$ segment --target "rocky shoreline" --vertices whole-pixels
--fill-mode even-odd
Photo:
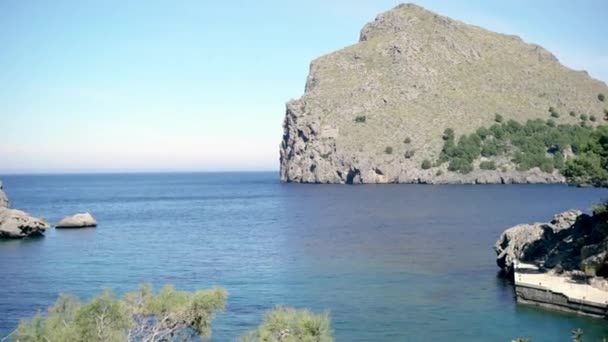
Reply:
[[[514,281],[515,293],[518,303],[533,305],[608,319],[608,215],[606,211],[607,206],[604,204],[596,208],[593,215],[588,215],[576,210],[571,210],[555,215],[550,222],[517,225],[504,231],[496,242],[494,248],[497,255],[496,261],[503,274]]]

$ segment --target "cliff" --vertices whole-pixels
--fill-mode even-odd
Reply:
[[[303,96],[287,103],[283,138],[280,149],[281,180],[285,182],[324,183],[532,183],[563,182],[564,178],[557,172],[545,173],[536,168],[522,172],[508,165],[498,170],[480,170],[478,161],[473,172],[463,174],[449,171],[446,166],[435,163],[442,150],[442,134],[446,128],[452,128],[456,134],[466,134],[493,123],[498,112],[505,120],[547,119],[549,107],[561,113],[558,124],[577,124],[578,118],[568,112],[594,114],[601,117],[608,104],[598,100],[598,94],[608,94],[608,86],[580,71],[574,71],[565,67],[549,52],[537,45],[524,43],[519,37],[495,33],[435,14],[415,5],[408,4],[399,6],[381,15],[362,29],[358,43],[313,60]],[[430,167],[422,168],[423,160],[434,161]]]

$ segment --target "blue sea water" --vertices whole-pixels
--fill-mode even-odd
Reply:
[[[277,173],[180,173],[171,174],[138,174],[1,176],[12,206],[56,222],[64,215],[90,210],[100,222],[98,228],[78,230],[49,230],[44,238],[0,242],[0,335],[10,332],[22,317],[28,317],[52,304],[58,293],[69,292],[85,298],[109,288],[120,294],[146,281],[158,286],[170,283],[181,289],[191,290],[219,285],[231,292],[227,310],[214,321],[213,341],[232,341],[244,331],[259,324],[265,311],[279,304],[330,311],[337,341],[507,341],[524,335],[534,341],[568,341],[571,329],[582,328],[589,342],[608,335],[606,321],[515,305],[512,284],[498,277],[492,245],[505,228],[518,223],[548,220],[556,212],[572,208],[587,208],[607,195],[606,190],[549,185],[464,185],[442,186],[410,185],[369,185],[355,186],[280,184]]]

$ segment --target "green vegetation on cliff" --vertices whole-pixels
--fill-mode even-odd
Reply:
[[[473,133],[461,136],[457,139],[452,129],[446,129],[443,136],[444,144],[437,164],[448,163],[448,170],[466,173],[473,171],[475,161],[482,157],[488,159],[481,162],[479,166],[482,169],[495,169],[497,165],[512,164],[521,172],[536,167],[549,174],[557,168],[572,184],[608,186],[608,126],[600,126],[561,124],[557,125],[551,118],[547,121],[535,119],[522,124],[516,121],[498,122],[488,128],[482,127]]]

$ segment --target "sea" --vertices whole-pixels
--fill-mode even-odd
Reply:
[[[587,341],[598,341],[608,334],[607,321],[515,304],[513,284],[499,275],[493,245],[504,229],[519,223],[548,221],[556,213],[575,207],[585,211],[608,195],[606,189],[569,187],[564,185],[323,185],[281,184],[278,172],[225,173],[161,173],[38,175],[0,175],[12,206],[55,223],[64,216],[80,212],[91,212],[99,222],[98,228],[70,230],[49,229],[43,238],[0,241],[0,336],[10,333],[20,320],[46,310],[61,293],[70,293],[86,299],[108,288],[118,295],[135,289],[140,283],[150,283],[157,288],[169,283],[184,291],[220,286],[230,292],[226,310],[214,319],[212,341],[234,341],[243,333],[261,323],[265,312],[280,304],[330,314],[336,341],[509,341],[520,336],[535,341],[570,341],[570,331],[581,328]]]

